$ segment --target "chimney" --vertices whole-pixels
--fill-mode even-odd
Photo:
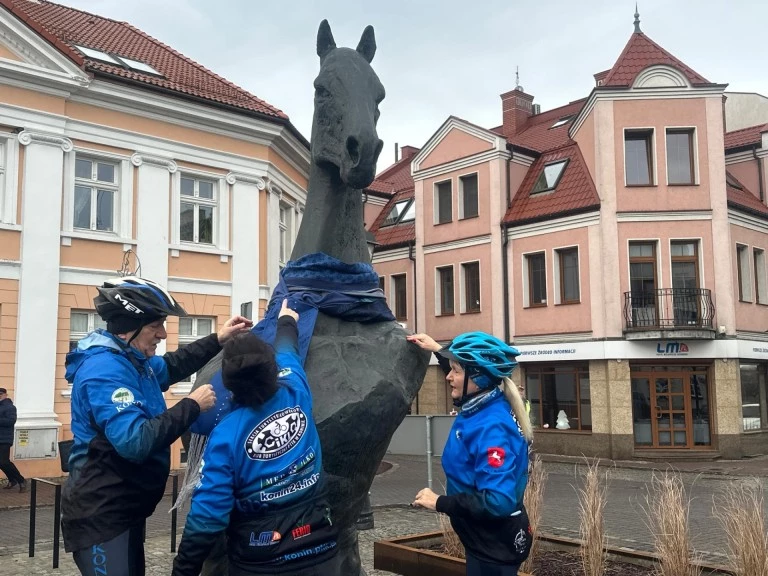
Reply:
[[[526,121],[533,113],[533,106],[532,104],[534,97],[522,91],[521,86],[501,95],[503,117],[502,132],[505,137],[510,138],[516,135]]]
[[[401,150],[402,159],[406,159],[411,158],[417,154],[421,149],[411,146],[407,145],[401,147],[400,152]]]

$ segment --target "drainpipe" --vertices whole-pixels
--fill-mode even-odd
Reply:
[[[757,163],[758,172],[759,188],[759,197],[761,202],[764,202],[764,193],[763,170],[762,159],[757,156],[756,149],[756,145],[753,145],[752,150],[753,156]]]
[[[414,313],[413,332],[418,333],[417,325],[418,311],[417,285],[416,276],[415,239],[412,243],[409,243],[409,251],[408,258],[413,262],[413,297]],[[419,405],[419,395],[417,392],[416,399],[416,414],[420,414]]]
[[[432,435],[431,416],[426,414],[426,444],[427,466],[427,478],[428,488],[432,490],[433,480],[432,459],[433,455],[432,450]]]
[[[508,260],[508,224],[502,220],[501,228],[502,238],[502,263],[503,285],[503,301],[504,323],[504,342],[510,342],[509,299]],[[511,186],[510,167],[508,163],[506,178],[506,201],[504,217],[511,203]],[[511,162],[514,152],[510,158],[510,164]]]

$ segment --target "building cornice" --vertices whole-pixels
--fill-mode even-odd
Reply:
[[[411,165],[412,169],[412,174],[414,181],[418,181],[450,172],[481,164],[497,159],[501,159],[508,160],[511,155],[507,150],[489,150],[476,154],[455,160],[419,171],[414,171],[415,162]]]
[[[464,238],[436,244],[428,245],[424,245],[422,253],[427,254],[456,249],[487,244],[491,244],[491,234],[468,238]]]
[[[556,218],[519,226],[509,226],[507,233],[507,237],[511,240],[562,231],[591,226],[599,225],[601,220],[600,211],[594,211],[560,218]]]
[[[641,211],[633,212],[617,212],[616,217],[618,222],[645,222],[668,221],[712,220],[712,210],[694,210],[690,211],[668,211],[646,212]]]

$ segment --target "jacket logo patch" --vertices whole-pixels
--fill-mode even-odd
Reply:
[[[285,368],[281,370],[280,370],[278,374],[278,378],[283,378],[288,376],[293,373],[292,372],[291,368]]]
[[[503,448],[497,447],[493,447],[488,449],[487,453],[488,461],[489,465],[496,468],[501,467],[504,463],[505,456],[505,452]]]
[[[134,402],[134,395],[129,389],[124,387],[120,387],[113,392],[111,396],[112,402],[116,404],[129,404]]]
[[[293,540],[297,540],[311,534],[311,525],[307,524],[293,529],[291,533]]]
[[[307,418],[299,406],[288,408],[274,413],[257,425],[248,436],[245,443],[245,450],[249,458],[253,460],[269,460],[282,456],[296,446],[306,431],[307,425]]]
[[[281,541],[282,537],[280,533],[275,531],[266,531],[260,533],[258,537],[256,537],[255,533],[251,531],[250,537],[249,546],[254,547],[270,546],[278,543]]]

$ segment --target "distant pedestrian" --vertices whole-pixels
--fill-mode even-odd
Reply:
[[[20,492],[25,492],[27,488],[26,481],[17,468],[10,460],[10,450],[13,443],[14,433],[14,429],[17,418],[17,410],[10,398],[8,398],[6,388],[0,388],[0,469],[6,476],[9,482],[3,489],[11,489],[18,486]]]

